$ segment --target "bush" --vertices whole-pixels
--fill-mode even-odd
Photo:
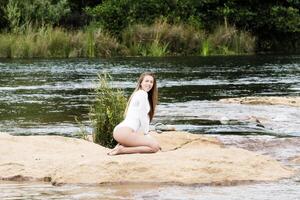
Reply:
[[[119,34],[122,29],[128,26],[129,21],[127,16],[129,11],[129,1],[127,0],[107,0],[93,8],[86,8],[85,12],[95,20],[95,21],[99,22],[100,27],[107,31],[108,31],[116,36]]]
[[[112,79],[108,74],[99,75],[99,85],[96,89],[96,99],[94,104],[91,108],[90,112],[90,116],[93,126],[93,138],[94,142],[103,146],[111,148],[115,146],[117,143],[113,138],[112,134],[115,126],[123,120],[123,116],[126,106],[126,98],[121,90],[112,88],[108,82]]]
[[[7,4],[2,3],[0,7],[2,7],[4,13],[4,17],[9,25],[10,30],[14,33],[23,32],[30,23],[36,27],[39,27],[46,24],[53,26],[52,25],[58,24],[62,17],[69,13],[70,9],[69,4],[67,0],[55,0],[57,1],[46,0],[40,1],[42,0],[8,0]]]

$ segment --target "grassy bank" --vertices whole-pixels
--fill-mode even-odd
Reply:
[[[255,38],[246,32],[239,31],[234,27],[228,27],[220,26],[210,33],[182,24],[172,25],[168,24],[164,21],[158,21],[151,25],[138,24],[127,28],[122,33],[122,37],[118,39],[102,31],[101,29],[89,28],[85,30],[73,31],[68,31],[61,28],[44,27],[37,29],[29,28],[23,33],[0,33],[0,58],[59,58],[82,57],[102,57],[125,56],[158,56],[181,55],[224,55],[251,54],[254,52]]]

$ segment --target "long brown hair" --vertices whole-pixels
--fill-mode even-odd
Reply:
[[[149,92],[148,93],[148,99],[150,106],[150,110],[148,114],[150,119],[150,121],[152,121],[155,111],[158,100],[158,92],[156,80],[155,74],[151,72],[145,72],[141,74],[138,80],[137,85],[127,104],[126,110],[125,111],[125,115],[126,115],[131,99],[134,93],[140,89],[141,89],[141,84],[145,76],[152,76],[153,78],[153,86]]]

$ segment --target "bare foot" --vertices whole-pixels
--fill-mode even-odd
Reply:
[[[120,146],[119,142],[113,149],[113,150],[118,148]]]
[[[120,153],[121,149],[122,149],[125,147],[119,144],[117,145],[115,145],[117,146],[108,153],[106,154],[110,156],[118,155]]]

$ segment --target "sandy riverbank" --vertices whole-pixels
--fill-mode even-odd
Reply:
[[[108,149],[88,141],[77,139],[58,136],[13,136],[1,133],[0,136],[0,180],[45,181],[53,182],[51,184],[76,183],[101,184],[108,183],[163,183],[186,184],[233,184],[241,182],[254,181],[271,181],[292,176],[294,172],[281,164],[270,157],[235,147],[225,148],[218,140],[213,137],[204,136],[181,132],[168,132],[154,136],[160,141],[163,151],[155,154],[145,154],[123,155],[111,157],[107,155]]]

